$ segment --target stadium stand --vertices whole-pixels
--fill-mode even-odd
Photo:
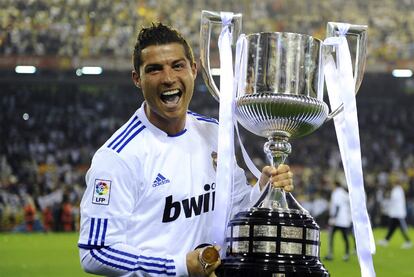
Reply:
[[[183,1],[167,0],[162,1],[80,0],[30,0],[5,0],[0,3],[1,32],[0,37],[0,55],[8,59],[3,59],[3,65],[15,62],[16,56],[45,57],[54,57],[58,62],[47,61],[51,64],[64,68],[78,63],[85,59],[89,61],[121,61],[112,65],[120,69],[129,68],[130,53],[139,27],[154,21],[163,21],[179,29],[191,42],[198,54],[200,13],[201,9],[243,12],[243,32],[248,33],[267,31],[283,31],[305,33],[323,39],[327,21],[335,21],[369,25],[368,69],[374,71],[390,70],[390,66],[413,66],[414,54],[414,18],[412,14],[414,7],[414,0],[383,0],[379,1],[351,0],[345,2],[334,0],[310,1],[275,0],[252,1],[188,0]]]

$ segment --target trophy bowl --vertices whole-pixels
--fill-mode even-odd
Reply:
[[[276,135],[296,138],[304,136],[311,133],[322,125],[325,121],[328,115],[328,108],[325,103],[314,98],[301,95],[263,93],[262,93],[257,93],[238,97],[236,101],[236,115],[238,120],[242,126],[254,134],[264,137],[270,137]]]
[[[264,150],[271,165],[276,167],[285,161],[291,150],[289,139],[303,137],[317,130],[322,124],[340,111],[342,107],[330,112],[323,98],[324,87],[323,60],[324,55],[334,55],[334,47],[323,45],[322,41],[311,36],[303,34],[282,32],[262,32],[244,36],[240,55],[235,59],[239,67],[233,68],[236,72],[237,93],[235,101],[235,114],[238,121],[245,129],[268,140],[264,145]],[[255,205],[239,212],[227,224],[226,245],[226,255],[222,259],[222,264],[216,271],[217,276],[293,277],[300,276],[322,277],[330,275],[320,261],[320,228],[312,217],[294,198],[291,194],[268,185]],[[213,80],[209,63],[211,30],[213,25],[222,23],[220,13],[203,11],[201,19],[201,35],[200,39],[201,69],[207,88],[216,100],[220,101],[220,92]],[[357,39],[354,58],[354,75],[356,92],[361,84],[366,58],[366,25],[351,25],[345,37]],[[241,14],[235,14],[232,19],[232,28],[233,38],[239,37],[241,26]],[[327,37],[338,36],[338,23],[329,22],[327,30]]]

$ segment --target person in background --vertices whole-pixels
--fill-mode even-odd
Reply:
[[[350,249],[349,234],[351,230],[352,222],[351,214],[349,197],[348,192],[346,188],[346,183],[337,180],[335,183],[335,188],[332,192],[329,207],[329,222],[328,220],[329,244],[328,253],[325,257],[326,260],[333,260],[334,247],[334,236],[337,231],[341,232],[345,247],[345,252],[343,258],[344,261],[348,261],[350,256]]]
[[[24,213],[25,229],[27,232],[31,232],[34,231],[34,228],[36,216],[36,208],[32,199],[33,198],[28,197],[26,201],[26,203],[24,207]]]
[[[407,249],[412,248],[412,243],[409,237],[408,232],[408,228],[406,220],[407,212],[406,202],[404,190],[401,184],[401,177],[398,177],[398,173],[397,175],[391,175],[390,179],[392,188],[388,202],[388,207],[387,211],[389,218],[388,230],[385,238],[379,241],[378,244],[385,247],[388,246],[389,242],[397,228],[400,228],[402,234],[405,241],[400,248]]]
[[[63,198],[61,210],[61,222],[63,230],[63,231],[68,232],[74,231],[74,224],[73,211],[73,207],[69,200],[69,199],[68,195],[64,195]]]
[[[43,209],[42,214],[42,218],[44,231],[47,232],[53,231],[53,224],[54,226],[52,210],[50,206],[47,206]]]

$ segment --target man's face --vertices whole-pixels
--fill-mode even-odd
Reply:
[[[167,127],[171,124],[185,122],[186,113],[193,94],[194,84],[196,76],[196,65],[191,65],[189,60],[186,58],[184,48],[181,44],[175,43],[160,45],[152,45],[142,50],[141,55],[142,64],[139,69],[139,74],[134,71],[132,76],[134,81],[142,90],[147,105],[146,109],[146,113],[149,119],[152,123],[160,128],[166,130],[163,126]]]

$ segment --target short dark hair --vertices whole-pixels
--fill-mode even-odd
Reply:
[[[167,26],[161,23],[152,23],[152,25],[148,27],[143,27],[139,33],[137,39],[136,43],[134,47],[133,56],[133,65],[135,70],[139,75],[139,69],[142,62],[141,58],[141,54],[142,50],[149,46],[156,45],[160,45],[172,43],[180,43],[184,48],[186,57],[190,62],[192,66],[195,62],[194,57],[192,49],[188,43],[181,34],[175,29],[169,26]]]

